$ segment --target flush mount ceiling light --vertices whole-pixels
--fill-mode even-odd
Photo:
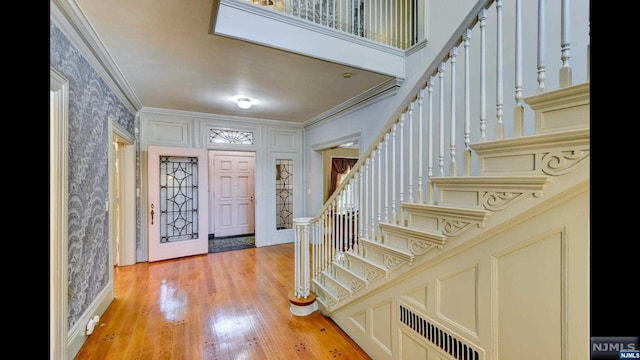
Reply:
[[[242,109],[249,109],[252,105],[251,100],[248,98],[242,97],[244,98],[238,98],[236,102],[238,107]]]

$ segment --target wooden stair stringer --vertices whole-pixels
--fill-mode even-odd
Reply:
[[[437,235],[441,237],[443,243],[435,245],[443,246],[447,237],[452,236],[456,236],[474,226],[480,227],[484,227],[487,219],[491,213],[489,210],[464,208],[439,205],[404,203],[401,206],[408,212],[408,228],[413,229],[414,233],[418,230],[437,233],[429,235],[433,237]]]
[[[446,241],[447,236],[437,233],[431,232],[427,229],[422,229],[388,223],[380,223],[380,225],[384,245],[405,250],[414,255],[421,255],[434,248],[442,249]]]
[[[489,141],[471,144],[470,147],[479,158],[479,176],[514,175],[544,175],[557,176],[566,174],[586,163],[590,155],[590,128],[584,128],[505,139]]]
[[[408,250],[378,242],[365,239],[360,239],[360,245],[363,250],[363,256],[369,260],[372,260],[390,270],[394,270],[404,264],[410,265],[416,256]]]
[[[337,280],[346,285],[351,292],[354,293],[362,289],[367,289],[369,285],[369,281],[364,277],[353,272],[347,267],[337,262],[334,262],[333,265],[335,276]]]
[[[372,296],[408,276],[418,267],[422,268],[429,264],[433,264],[443,259],[454,255],[513,225],[514,221],[517,222],[527,218],[527,213],[543,211],[546,203],[554,203],[558,197],[570,196],[571,193],[577,193],[589,185],[589,167],[584,167],[577,171],[554,178],[552,182],[548,183],[543,195],[539,197],[530,196],[512,204],[508,211],[489,211],[490,215],[484,223],[484,227],[474,226],[456,236],[447,237],[445,244],[440,250],[437,246],[432,246],[433,251],[428,251],[421,255],[416,255],[412,263],[393,269],[385,269],[387,276],[377,276],[376,281],[370,279],[368,288],[357,291],[349,298],[326,305],[324,299],[320,310],[324,315],[329,316],[334,312],[354,302]],[[344,268],[353,271],[353,264],[360,263],[378,267],[385,265],[352,252],[346,252],[346,260],[349,264]],[[426,208],[436,211],[449,211],[446,206],[436,205],[430,205]],[[382,245],[365,239],[359,240],[366,243],[370,248],[373,244]]]
[[[456,208],[461,207],[494,211],[502,210],[516,202],[531,195],[535,197],[543,196],[543,190],[551,180],[551,176],[541,175],[515,175],[509,176],[503,175],[501,176],[479,176],[457,177],[433,177],[432,181],[438,190],[438,205]],[[407,208],[415,209],[417,204],[406,204]]]

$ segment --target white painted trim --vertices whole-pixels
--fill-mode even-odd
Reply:
[[[317,310],[317,305],[315,301],[314,302],[308,305],[296,305],[292,303],[290,303],[290,312],[292,315],[301,317],[306,316],[311,314]]]
[[[96,315],[102,316],[114,298],[113,284],[112,282],[102,290],[91,304],[70,330],[67,342],[68,354],[70,355],[65,359],[73,359],[77,354],[86,341],[88,337],[86,333],[86,326],[91,319]]]
[[[112,145],[115,140],[124,145],[121,150],[123,162],[120,166],[121,205],[120,222],[122,226],[122,231],[121,236],[123,241],[120,245],[119,258],[117,262],[118,266],[125,266],[135,264],[136,260],[136,176],[135,137],[120,125],[110,116],[109,121],[109,170],[114,168],[116,154]],[[115,213],[115,196],[114,187],[116,183],[114,171],[109,171],[109,209],[110,247],[110,259],[118,253],[115,249],[115,240],[116,222],[113,216]],[[110,265],[111,270],[116,262],[114,260]]]
[[[267,209],[266,213],[268,217],[266,221],[267,227],[268,240],[265,245],[274,245],[294,242],[295,238],[295,230],[293,227],[293,219],[302,217],[304,213],[304,202],[296,199],[304,199],[305,195],[304,179],[303,175],[304,171],[304,167],[302,163],[302,157],[300,152],[292,151],[270,151],[269,160],[265,173],[270,179],[264,183],[267,188],[265,198],[267,205]],[[291,159],[293,163],[293,206],[292,227],[289,229],[277,229],[276,217],[277,211],[277,204],[275,196],[276,184],[275,175],[275,163],[277,159]]]
[[[67,360],[68,288],[67,280],[68,276],[68,154],[68,116],[69,88],[68,81],[50,67],[50,107],[49,138],[50,170],[49,174],[50,182],[49,197],[50,231],[50,317],[49,321],[50,341],[50,360]]]
[[[267,119],[246,117],[227,115],[220,115],[207,113],[193,112],[178,110],[148,107],[143,107],[139,112],[143,115],[163,115],[187,117],[192,118],[195,120],[210,120],[231,121],[235,123],[243,123],[255,125],[273,125],[302,128],[304,126],[299,123],[288,121]]]
[[[353,141],[357,141],[359,145],[360,149],[360,153],[362,153],[362,149],[361,132],[355,132],[357,133],[350,134],[324,142],[312,145],[311,144],[311,148],[315,151],[320,151],[336,147],[342,144]]]
[[[142,104],[122,73],[80,9],[75,0],[50,0],[50,17],[56,25],[99,75],[129,111],[133,113],[142,108]]]
[[[140,208],[139,223],[139,246],[136,247],[136,258],[137,262],[146,262],[148,258],[148,238],[146,221],[148,221],[146,216],[147,192],[147,176],[146,172],[147,166],[147,155],[146,151],[143,152],[144,139],[141,135],[144,127],[140,112],[135,114],[135,122],[137,126],[134,131],[139,140],[139,154],[138,152],[139,159],[136,170],[139,175],[139,183],[136,184],[137,188],[136,189],[137,200]]]

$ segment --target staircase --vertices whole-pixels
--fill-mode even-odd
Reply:
[[[402,210],[408,214],[405,224],[383,222],[379,223],[381,238],[361,237],[358,250],[344,252],[312,281],[319,311],[330,317],[375,359],[393,358],[486,359],[573,359],[588,358],[589,340],[589,261],[589,117],[583,114],[588,107],[589,84],[585,83],[526,99],[543,103],[535,112],[540,121],[551,112],[562,111],[564,116],[547,125],[564,129],[511,139],[477,143],[471,146],[480,159],[482,171],[478,176],[432,177],[439,198],[434,204],[402,203]],[[562,123],[568,118],[573,118],[571,130]],[[547,345],[539,338],[545,331],[549,337]],[[574,96],[581,98],[577,106]],[[413,357],[415,353],[429,355]],[[514,279],[508,279],[512,270]]]
[[[528,102],[540,105],[536,111],[536,119],[545,120],[544,133],[542,124],[537,124],[538,133],[530,136],[472,144],[471,147],[480,160],[481,170],[479,176],[439,177],[430,178],[440,197],[432,204],[402,202],[400,212],[407,213],[405,223],[379,222],[380,237],[359,237],[359,250],[339,252],[330,266],[321,271],[321,276],[314,278],[313,283],[317,299],[321,304],[320,310],[328,315],[373,288],[373,284],[383,279],[389,281],[403,273],[410,271],[416,259],[448,250],[453,239],[467,232],[473,232],[467,236],[472,238],[486,233],[491,226],[497,226],[524,213],[544,201],[545,192],[557,192],[570,191],[574,186],[584,187],[589,178],[589,158],[590,138],[588,110],[589,106],[589,82],[528,98]],[[563,116],[550,121],[545,115],[562,110]],[[508,212],[507,216],[492,220],[498,212]],[[565,123],[567,118],[572,118],[570,129]],[[517,205],[528,198],[532,198],[525,204]],[[550,131],[554,127],[562,130]]]
[[[548,91],[546,81],[545,45],[524,43],[521,1],[510,2],[514,21],[502,19],[503,1],[481,1],[475,6],[421,78],[405,102],[316,217],[296,219],[296,274],[291,313],[302,316],[316,310],[330,317],[374,359],[577,359],[589,357],[589,229],[590,81],[573,84],[567,46],[561,49],[562,66],[557,70],[559,87]],[[487,13],[494,11],[498,30],[505,23],[515,23],[513,44],[502,44],[502,36],[496,36],[496,73],[486,71],[484,44],[477,53],[468,50],[471,37],[486,44]],[[502,49],[512,49],[515,54],[515,98],[512,105],[503,100]],[[533,86],[522,82],[522,51],[528,44],[534,47],[524,54],[538,54],[537,73]],[[475,73],[469,66],[457,69],[458,48],[465,48],[465,66],[476,55],[480,66]],[[487,125],[487,96],[495,100],[493,128]],[[512,126],[503,124],[504,108],[513,108]],[[568,21],[568,1],[560,1],[562,22]],[[494,91],[488,92],[486,83],[490,76]],[[470,86],[472,80],[481,85],[478,91]],[[530,31],[540,32],[540,21]],[[570,44],[565,37],[557,43]],[[465,144],[461,152],[455,144]]]

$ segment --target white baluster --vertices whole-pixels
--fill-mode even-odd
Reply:
[[[378,10],[377,1],[375,1],[373,7],[374,5],[374,14],[373,33],[374,38],[373,39],[374,41],[378,41],[379,39],[379,33]]]
[[[389,139],[390,135],[388,132],[385,136],[385,142],[384,140],[385,148],[385,155],[384,166],[385,170],[384,195],[384,215],[385,213],[384,221],[389,223],[389,208],[388,204],[389,200],[389,170],[388,172],[389,166],[388,156],[389,150]]]
[[[440,63],[438,72],[439,78],[439,155],[438,153],[439,176],[444,176],[444,80],[445,62]]]
[[[538,52],[537,61],[537,80],[538,82],[537,93],[543,93],[545,90],[546,68],[546,9],[545,0],[538,0],[538,25],[537,54]]]
[[[400,117],[399,132],[399,154],[400,158],[399,163],[399,192],[398,215],[399,219],[398,220],[400,225],[404,226],[404,211],[402,207],[402,204],[404,200],[404,168],[403,170],[404,158],[403,160],[405,149],[403,145],[404,134],[404,130],[403,132],[405,117],[405,113],[403,112]]]
[[[413,114],[414,102],[409,103],[409,118],[408,122],[409,127],[408,136],[408,158],[409,156],[408,163],[408,202],[413,203],[413,158],[413,136]]]
[[[391,215],[391,219],[393,224],[397,224],[396,207],[396,179],[397,175],[396,170],[396,136],[397,122],[395,122],[392,127],[392,162],[391,160],[392,168],[392,192],[391,190],[392,197],[391,204],[392,208]]]
[[[336,245],[338,238],[338,219],[337,202],[335,198],[331,206],[332,210],[331,211],[331,223],[332,221],[331,227],[330,234],[332,234],[330,242],[331,256],[331,260],[337,260]]]
[[[497,30],[496,59],[496,116],[497,118],[495,139],[504,139],[503,114],[503,109],[504,105],[503,100],[503,26],[503,19],[502,15],[503,9],[502,0],[496,0]]]
[[[375,180],[375,150],[373,150],[371,156],[371,199],[371,206],[370,210],[371,214],[371,228],[370,239],[373,240],[375,239],[375,233],[377,225],[375,222]]]
[[[343,246],[342,246],[344,238],[344,219],[343,212],[344,192],[338,197],[338,201],[336,204],[336,209],[335,213],[336,219],[336,228],[337,228],[335,241],[334,242],[334,246],[336,253],[336,257],[340,262],[342,259],[342,252]]]
[[[471,130],[470,125],[470,68],[469,64],[470,60],[470,54],[469,50],[471,30],[467,29],[464,33],[463,37],[465,53],[465,68],[464,72],[465,80],[465,95],[464,134],[464,143],[465,149],[463,163],[463,172],[464,176],[469,176],[471,173],[471,160],[470,137]]]
[[[451,105],[450,138],[450,161],[449,176],[457,176],[456,151],[456,90],[457,86],[456,81],[456,73],[457,51],[457,47],[453,47],[449,53],[451,62]]]
[[[321,214],[320,218],[320,222],[321,244],[321,261],[319,264],[319,270],[321,271],[324,266],[326,262],[326,246],[327,242],[326,219],[326,211]]]
[[[432,169],[433,171],[433,83],[435,80],[434,76],[430,76],[428,86],[428,111],[428,141],[427,139],[428,147],[428,166],[427,171],[428,179],[427,177],[428,185],[428,204],[433,204],[434,190],[434,186],[431,180],[433,174]]]
[[[522,17],[521,0],[516,0],[516,29],[515,33],[516,37],[515,70],[515,100],[516,102],[514,112],[514,130],[513,137],[518,137],[523,135],[524,131],[524,108],[522,100],[523,99],[522,86],[523,79],[522,68]]]
[[[337,2],[337,1],[333,1],[333,28],[336,29],[341,25],[337,22],[335,16],[336,18]]]
[[[368,211],[369,196],[368,189],[369,185],[368,176],[369,172],[368,169],[369,159],[366,159],[363,167],[364,171],[362,179],[363,185],[363,193],[364,201],[362,205],[362,212],[361,217],[363,224],[363,236],[368,236],[369,232]]]
[[[419,126],[418,147],[418,181],[417,185],[418,187],[418,191],[417,202],[422,205],[423,201],[423,146],[424,140],[423,121],[424,123],[423,114],[423,108],[424,88],[419,90],[418,101],[419,113],[418,122]]]
[[[566,87],[572,85],[572,72],[569,64],[571,43],[570,45],[570,0],[562,0],[561,7],[561,53],[562,65],[560,69],[560,87]]]
[[[390,7],[389,4],[389,0],[385,0],[385,13],[384,11],[385,17],[384,23],[385,25],[385,34],[384,32],[385,40],[385,44],[389,45],[389,25],[390,21],[389,16],[389,11]]]
[[[398,25],[397,22],[398,16],[398,11],[397,6],[393,6],[391,11],[392,19],[390,23],[391,27],[392,46],[396,47],[398,43],[397,38],[397,34],[395,30],[396,30]]]
[[[377,235],[376,237],[378,242],[382,242],[381,233],[381,229],[379,224],[381,223],[382,205],[382,159],[381,151],[382,147],[382,142],[380,142],[377,147],[378,157],[378,192],[377,196],[378,202],[377,222],[376,231]]]
[[[357,174],[356,175],[359,183],[358,190],[359,201],[358,204],[357,209],[358,239],[362,238],[364,229],[363,228],[363,223],[362,218],[364,205],[363,207],[363,203],[364,200],[363,195],[363,173],[362,175],[363,168],[362,164]]]
[[[486,27],[487,9],[482,9],[478,15],[480,31],[480,120],[480,141],[482,142],[486,141],[486,106],[487,102],[486,87]]]

